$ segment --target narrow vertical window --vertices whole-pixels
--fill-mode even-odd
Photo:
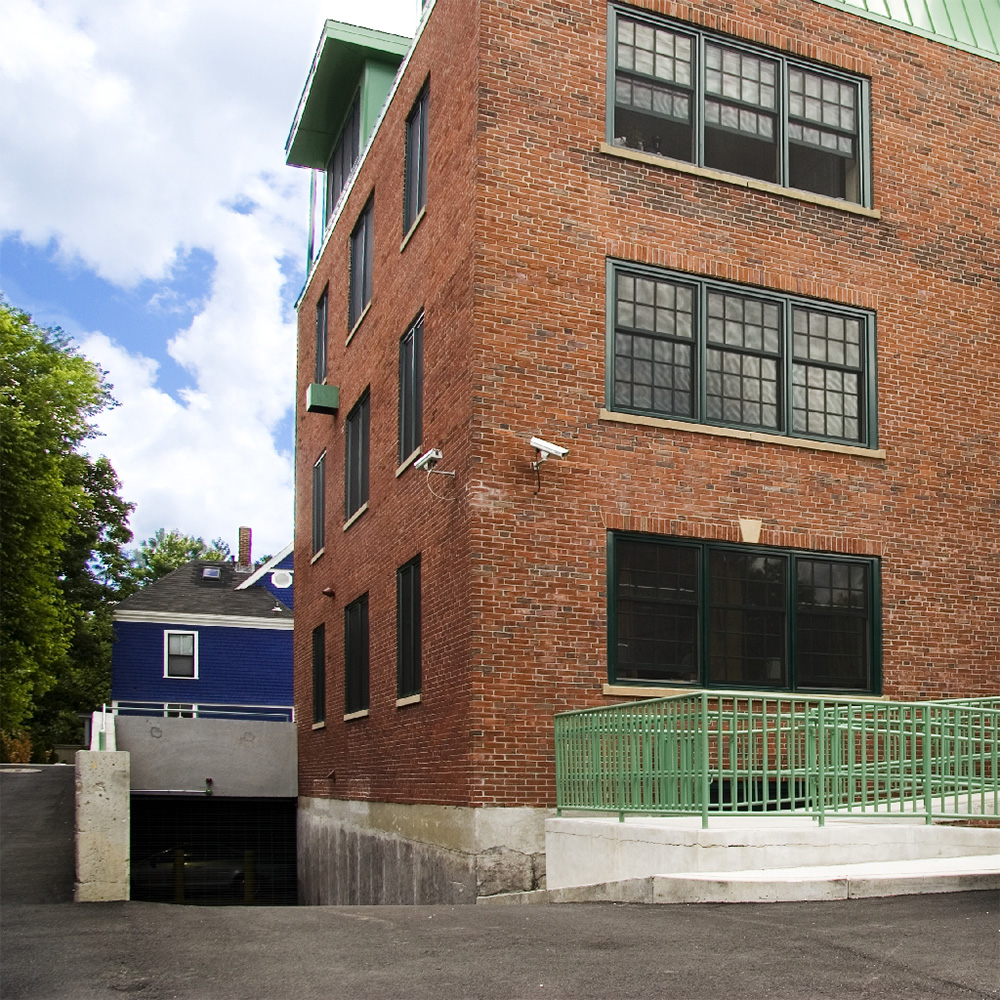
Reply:
[[[360,155],[360,92],[353,101],[327,165],[326,180],[324,225],[329,223],[342,193],[349,180]]]
[[[421,611],[420,558],[419,556],[397,570],[397,698],[403,698],[419,694],[421,690]]]
[[[399,354],[399,463],[403,462],[420,447],[422,435],[422,390],[423,314],[421,314],[400,341]]]
[[[350,280],[349,303],[349,328],[353,330],[369,304],[372,296],[373,243],[373,200],[369,199],[356,224],[350,238]]]
[[[312,637],[312,712],[314,725],[325,722],[326,676],[325,625],[320,625],[313,630]]]
[[[349,519],[368,502],[369,486],[369,437],[370,415],[370,395],[367,390],[349,414],[346,422],[345,443],[345,518]]]
[[[328,293],[325,288],[317,303],[316,312],[316,346],[315,369],[315,382],[322,383],[327,375],[328,333],[328,312],[327,308],[328,298]]]
[[[350,604],[345,609],[345,713],[350,714],[367,710],[369,706],[369,599],[367,593]]]
[[[198,679],[198,652],[197,633],[167,630],[164,634],[164,677],[188,679]]]
[[[312,496],[312,554],[315,555],[324,549],[325,542],[325,451],[313,465]]]
[[[421,211],[426,206],[428,161],[427,157],[427,119],[429,92],[426,85],[415,103],[407,119],[406,128],[404,207],[404,233],[409,231],[416,221]]]

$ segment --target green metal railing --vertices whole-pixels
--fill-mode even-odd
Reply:
[[[560,714],[555,717],[557,811],[578,810],[661,815],[698,815],[707,827],[709,816],[781,811],[810,814],[822,824],[829,815],[848,813],[919,816],[926,820],[1000,815],[1000,698],[914,703],[848,698],[819,698],[758,693],[704,692]]]

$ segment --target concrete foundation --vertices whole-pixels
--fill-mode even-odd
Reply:
[[[130,874],[130,789],[129,785],[130,755],[123,751],[79,751],[76,757],[75,841],[76,871],[74,898],[77,902],[129,900]]]
[[[704,830],[697,818],[628,817],[622,824],[615,818],[550,818],[546,825],[548,889],[588,885],[679,873],[706,873],[943,858],[1000,853],[1000,829],[929,825],[917,820],[834,820],[821,827],[808,817],[720,818]]]
[[[400,804],[300,797],[298,827],[299,902],[307,905],[475,903],[478,897],[545,888],[545,819],[552,813],[544,809],[475,808]]]

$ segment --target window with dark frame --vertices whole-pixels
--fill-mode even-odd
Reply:
[[[368,502],[369,488],[369,438],[370,416],[370,394],[367,389],[347,417],[345,429],[345,519],[349,519]]]
[[[351,714],[369,709],[369,604],[368,593],[348,605],[345,609],[345,714]]]
[[[360,91],[353,101],[327,165],[324,214],[324,226],[329,223],[342,194],[360,157]]]
[[[397,570],[397,698],[404,698],[420,694],[421,690],[421,604],[420,557],[418,556]]]
[[[404,234],[409,231],[416,221],[427,200],[427,180],[428,164],[427,151],[429,90],[425,84],[406,121],[404,188]]]
[[[609,143],[860,204],[868,204],[868,168],[865,141],[869,90],[867,81],[860,77],[666,19],[612,8],[609,78],[615,89],[609,100]]]
[[[373,246],[373,199],[370,198],[360,216],[350,238],[349,330],[354,329],[372,298]]]
[[[312,482],[312,554],[315,555],[322,551],[325,545],[325,463],[326,453],[324,452],[317,460],[313,467]]]
[[[314,629],[312,635],[312,713],[314,726],[326,721],[326,666],[325,625],[321,624]]]
[[[327,377],[328,350],[328,290],[324,289],[317,303],[316,312],[316,333],[315,382],[322,383]]]
[[[609,679],[613,682],[791,690],[822,690],[878,693],[878,560],[762,547],[610,533],[608,543],[609,567]]]
[[[168,631],[165,634],[165,650],[164,677],[187,679],[197,679],[198,675],[197,640],[197,632]]]
[[[791,296],[628,264],[609,264],[610,333],[608,350],[610,410],[870,447],[876,448],[874,316],[870,313]]]
[[[399,443],[399,463],[403,462],[420,447],[422,435],[422,395],[423,315],[422,312],[399,342],[399,396],[398,419]]]

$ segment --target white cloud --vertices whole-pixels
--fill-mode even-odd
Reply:
[[[292,533],[292,463],[287,448],[274,440],[293,403],[295,336],[281,264],[304,257],[307,174],[284,167],[283,146],[325,17],[403,33],[413,31],[419,0],[377,0],[360,9],[355,0],[6,0],[0,6],[0,135],[0,230],[37,246],[54,244],[60,257],[125,288],[145,279],[159,283],[150,300],[168,311],[180,293],[171,284],[172,268],[186,252],[199,248],[215,260],[211,288],[189,325],[172,336],[165,351],[190,373],[191,387],[173,398],[156,384],[161,344],[127,348],[97,332],[81,339],[83,351],[108,370],[121,406],[102,416],[95,451],[107,453],[123,482],[123,496],[139,504],[131,524],[140,538],[161,526],[232,540],[238,523],[254,526],[256,551],[279,549]]]
[[[274,444],[267,421],[249,392],[243,406],[226,409],[209,388],[197,390],[181,403],[156,388],[156,361],[130,353],[99,332],[81,338],[80,347],[87,356],[111,372],[115,396],[121,405],[105,413],[100,423],[104,436],[89,442],[92,454],[108,454],[122,482],[122,496],[140,501],[131,523],[138,542],[162,526],[209,538],[222,537],[235,549],[238,525],[247,524],[253,528],[255,553],[275,552],[291,538],[291,457]]]

